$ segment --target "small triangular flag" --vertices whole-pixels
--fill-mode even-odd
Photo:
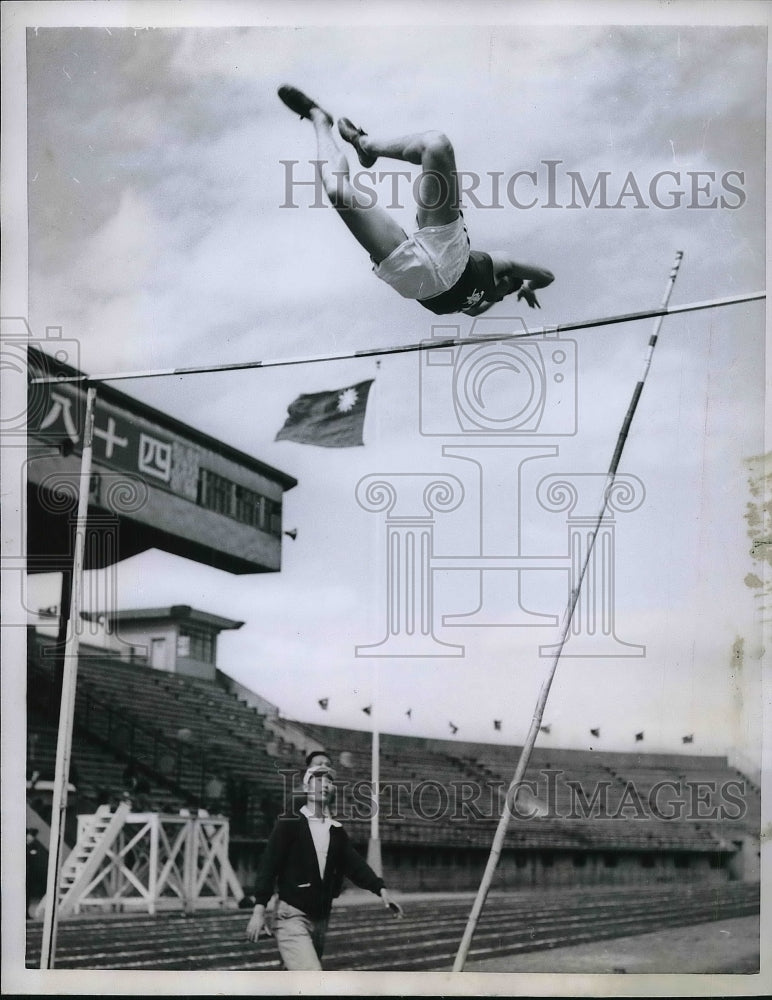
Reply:
[[[318,699],[318,704],[323,710],[327,710],[328,706],[329,700],[328,698]]]
[[[691,743],[693,743],[694,739],[694,734],[690,734],[682,737],[682,743],[686,744]]]
[[[592,728],[590,731],[592,736],[596,737],[596,738],[600,736],[600,728]]]
[[[548,725],[543,725],[539,727],[540,731],[549,734],[551,730],[551,724],[546,724]]]
[[[369,716],[370,715],[371,715],[372,710],[372,706],[368,705],[362,709],[363,712]]]
[[[456,725],[451,722],[449,722],[449,726],[451,730],[454,735],[458,732],[458,728]]]
[[[644,737],[644,732],[642,731],[635,734],[635,738],[636,742],[643,741]]]
[[[501,724],[502,724],[501,720],[493,720],[494,729],[497,730],[501,730]]]
[[[412,709],[408,709],[405,714],[406,714],[407,717],[411,719],[412,717]]]

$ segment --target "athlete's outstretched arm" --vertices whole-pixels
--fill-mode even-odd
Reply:
[[[524,299],[531,308],[540,308],[540,304],[534,293],[535,289],[546,287],[554,281],[554,275],[546,269],[525,265],[516,264],[515,269],[520,272],[523,280],[517,292],[517,301]]]
[[[546,287],[554,281],[554,274],[547,269],[536,266],[513,261],[511,266],[513,275],[520,278],[524,281],[528,281],[532,288],[541,288]]]

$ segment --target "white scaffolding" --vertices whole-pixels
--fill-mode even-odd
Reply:
[[[78,837],[76,845],[62,868],[59,890],[58,916],[62,917],[90,910],[109,912],[142,911],[152,915],[161,910],[181,910],[185,912],[222,907],[243,897],[243,891],[228,858],[229,822],[221,817],[189,817],[151,812],[130,812],[124,803],[115,812],[103,811],[78,817]]]

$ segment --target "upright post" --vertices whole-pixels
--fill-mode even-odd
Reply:
[[[77,681],[80,613],[83,584],[83,571],[92,453],[96,388],[90,386],[87,391],[83,446],[81,461],[77,515],[75,531],[70,608],[65,647],[54,784],[52,795],[51,831],[45,909],[40,964],[41,970],[54,968],[58,919],[58,890],[63,849],[75,703]]]
[[[609,495],[632,421],[650,366],[662,321],[684,253],[679,250],[669,276],[660,312],[657,317],[654,331],[649,341],[642,373],[637,383],[620,431],[605,482],[601,507],[595,523],[595,529],[589,538],[584,559],[578,579],[573,589],[565,612],[559,640],[555,647],[548,671],[539,694],[529,731],[518,761],[514,776],[508,788],[502,813],[496,831],[486,867],[454,963],[453,972],[463,971],[476,926],[487,896],[503,845],[516,795],[524,777],[541,723],[549,692],[563,648],[566,642],[586,571],[592,555],[594,544],[606,510]]]

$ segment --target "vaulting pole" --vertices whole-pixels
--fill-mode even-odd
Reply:
[[[665,305],[660,308],[542,327],[511,333],[427,340],[416,343],[339,353],[198,366],[106,373],[97,375],[45,376],[30,379],[30,384],[43,384],[67,382],[93,384],[110,381],[202,374],[298,365],[330,361],[345,360],[394,354],[421,352],[455,346],[478,346],[486,341],[504,342],[642,320],[733,305],[767,298],[766,293],[762,291],[669,307]]]
[[[54,969],[58,920],[58,890],[63,849],[77,679],[80,613],[83,584],[83,571],[91,466],[96,389],[90,386],[87,391],[74,546],[70,606],[64,655],[64,664],[53,792],[44,922],[41,948],[40,969]]]
[[[486,900],[503,846],[517,792],[524,777],[541,724],[549,692],[569,631],[595,541],[607,508],[609,496],[632,421],[650,368],[652,356],[683,255],[679,250],[669,276],[661,309],[656,312],[657,318],[654,331],[649,340],[643,370],[635,388],[619,434],[604,486],[602,504],[595,523],[595,529],[589,537],[586,554],[566,609],[559,639],[539,695],[529,731],[512,780],[507,791],[504,807],[495,834],[488,860],[453,966],[453,972],[463,971],[477,923]]]

